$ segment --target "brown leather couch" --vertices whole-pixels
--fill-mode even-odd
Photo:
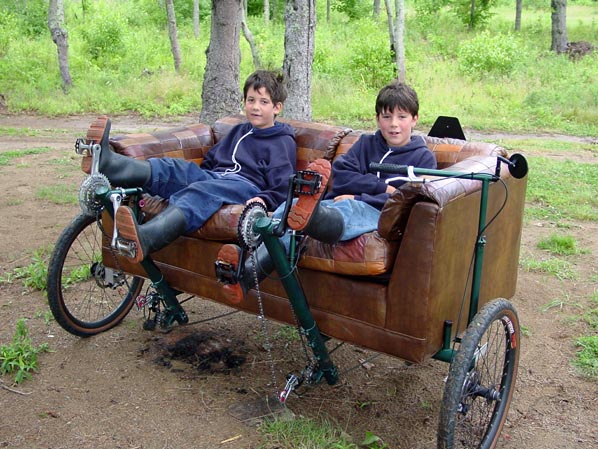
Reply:
[[[315,241],[309,242],[299,264],[299,276],[312,312],[321,331],[329,336],[418,363],[433,355],[442,348],[444,320],[454,321],[453,333],[465,329],[471,284],[472,258],[476,239],[481,185],[479,181],[449,178],[423,184],[407,183],[392,196],[383,210],[377,231],[337,245],[328,245]],[[487,217],[492,218],[507,200],[500,213],[487,227],[480,306],[497,297],[511,298],[515,293],[526,184],[526,178],[514,179],[503,164],[501,171],[502,182],[491,183]],[[226,304],[215,276],[214,262],[222,243],[236,241],[238,217],[244,206],[234,205],[225,207],[198,231],[181,237],[153,256],[168,282],[181,291]],[[157,132],[112,137],[110,142],[115,151],[135,158],[178,157],[200,162],[208,149],[222,138],[243,116],[231,116],[219,120],[213,127],[198,124]],[[346,152],[363,132],[320,123],[284,120],[295,128],[298,151],[297,169],[304,169],[310,161],[319,158],[333,159]],[[494,172],[498,155],[508,156],[504,148],[492,144],[426,137],[429,148],[434,152],[440,169],[469,172]],[[277,321],[296,324],[281,282],[267,278],[260,286],[266,316]],[[150,219],[166,205],[165,199],[146,197],[144,211]],[[255,291],[251,291],[246,301],[232,306],[255,314],[259,311]],[[144,276],[143,268],[120,257],[119,264],[129,273]],[[105,264],[109,264],[112,257],[104,257]],[[464,300],[463,314],[458,317]],[[84,170],[90,161],[83,161]]]

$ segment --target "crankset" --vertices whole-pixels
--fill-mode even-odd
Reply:
[[[254,230],[254,225],[259,219],[267,216],[267,211],[265,206],[261,202],[255,201],[248,204],[244,209],[239,219],[237,232],[239,241],[244,248],[248,250],[257,248],[263,239],[260,234]]]

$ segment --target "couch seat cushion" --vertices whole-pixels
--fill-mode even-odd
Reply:
[[[362,235],[354,239],[337,243],[333,245],[323,243],[309,238],[306,243],[306,248],[299,262],[299,267],[345,275],[364,276],[374,276],[386,273],[392,268],[399,245],[397,241],[391,242],[381,238],[378,232],[374,231]]]

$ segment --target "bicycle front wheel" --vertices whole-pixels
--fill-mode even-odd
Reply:
[[[463,448],[472,449],[491,449],[496,446],[512,399],[519,361],[520,328],[517,314],[511,303],[504,299],[497,299],[487,304],[477,313],[464,334],[460,347],[451,364],[444,393],[438,433],[438,448],[445,449]]]
[[[120,270],[104,266],[102,259],[102,247],[103,227],[101,218],[82,214],[75,218],[59,237],[49,262],[47,284],[49,305],[55,319],[69,333],[82,337],[88,337],[110,329],[122,321],[132,307],[143,285],[143,279],[129,275]]]

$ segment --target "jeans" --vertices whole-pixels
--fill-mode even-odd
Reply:
[[[378,222],[381,212],[372,206],[362,201],[358,201],[353,199],[345,199],[337,202],[333,200],[321,200],[318,207],[327,207],[334,208],[340,211],[343,218],[344,226],[344,230],[339,241],[344,241],[352,239],[371,231],[377,230],[378,226]],[[280,219],[285,206],[285,202],[276,209],[272,217]],[[288,252],[290,235],[287,233],[280,239]],[[297,202],[296,198],[293,203]]]
[[[202,169],[195,163],[175,158],[152,158],[148,160],[151,167],[151,178],[144,187],[149,193],[169,200],[169,205],[175,205],[181,209],[186,219],[187,227],[185,233],[192,232],[200,228],[215,213],[225,204],[242,204],[259,193],[259,188],[241,176],[237,175],[225,175]]]

